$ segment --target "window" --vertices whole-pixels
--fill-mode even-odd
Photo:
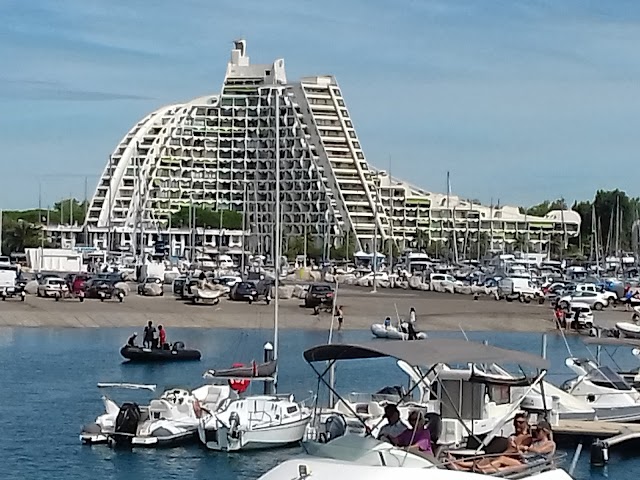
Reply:
[[[357,154],[356,154],[358,159],[364,159],[364,156],[362,152],[357,152]]]
[[[353,147],[359,149],[361,148],[359,142],[353,142]]]
[[[350,131],[348,132],[350,137],[350,138],[355,139],[357,138],[355,131]]]
[[[349,128],[353,128],[352,122],[348,120],[346,122],[345,120],[345,125]]]
[[[349,116],[347,110],[341,110],[341,113],[343,117],[348,118],[349,118]]]
[[[344,101],[340,99],[338,99],[337,102],[339,106],[344,107],[345,105]]]

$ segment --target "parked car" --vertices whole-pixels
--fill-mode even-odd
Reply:
[[[581,284],[577,284],[575,287],[575,292],[584,292],[601,293],[608,301],[610,303],[616,302],[618,299],[617,293],[610,291],[604,289],[604,286],[599,286],[593,283],[585,283]]]
[[[305,308],[314,308],[323,305],[331,307],[333,304],[334,291],[332,286],[328,284],[311,284],[306,295],[304,304]]]
[[[172,292],[174,296],[179,297],[181,298],[184,290],[187,279],[187,276],[183,275],[179,276],[179,277],[175,278],[172,284]]]
[[[591,329],[594,324],[594,318],[592,310],[588,304],[581,302],[572,302],[569,306],[566,316],[566,321],[572,329]],[[577,314],[577,324],[576,326],[575,323]]]
[[[238,282],[234,284],[229,293],[229,299],[236,301],[247,301],[251,303],[258,298],[258,292],[256,286],[251,282]]]
[[[36,293],[38,297],[60,297],[67,294],[69,290],[67,284],[64,279],[58,277],[54,277],[48,276],[38,285]]]
[[[163,287],[163,280],[157,277],[147,277],[143,282],[139,283],[137,287],[137,291],[138,295],[146,295],[145,288],[146,286],[155,285],[160,285],[160,296],[163,296],[164,292]]]
[[[115,286],[121,280],[102,276],[101,276],[90,279],[85,285],[85,296],[88,298],[97,298],[103,301],[106,299],[116,298],[121,302],[123,301],[125,295],[123,291]]]
[[[595,310],[600,311],[609,305],[609,300],[601,293],[580,291],[576,291],[571,294],[563,296],[558,300],[558,305],[562,308],[566,309],[573,302],[585,303]]]

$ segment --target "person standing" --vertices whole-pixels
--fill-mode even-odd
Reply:
[[[410,324],[415,325],[416,319],[416,311],[414,307],[411,307],[410,309],[409,320]]]
[[[159,348],[161,349],[165,349],[166,341],[166,331],[161,324],[158,326],[159,338]]]
[[[153,327],[152,321],[148,321],[148,325],[144,328],[143,342],[143,346],[146,348],[152,348],[153,346],[154,338],[156,331],[155,327]]]
[[[338,323],[338,330],[341,330],[343,325],[344,317],[343,310],[343,306],[338,306],[336,309],[335,315],[336,315]]]

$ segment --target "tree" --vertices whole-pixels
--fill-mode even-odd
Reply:
[[[355,251],[356,244],[355,237],[352,233],[348,235],[345,234],[342,239],[341,238],[338,247],[332,247],[331,252],[331,257],[335,259],[353,259]]]
[[[41,236],[41,232],[40,228],[30,222],[22,221],[10,221],[8,222],[3,222],[3,240],[2,251],[7,254],[14,252],[24,252],[26,248],[32,248],[40,246]]]
[[[568,208],[567,204],[564,198],[560,198],[552,201],[546,200],[539,204],[526,208],[520,206],[520,212],[527,215],[543,217],[553,210],[567,210]]]
[[[215,211],[201,206],[195,206],[195,223],[196,227],[214,228],[219,228],[221,224],[223,229],[242,229],[242,213],[232,210]],[[184,206],[177,212],[171,214],[171,223],[172,227],[183,228],[190,228],[189,216],[190,210],[189,206]]]

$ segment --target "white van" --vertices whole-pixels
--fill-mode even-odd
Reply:
[[[462,286],[464,284],[460,281],[455,279],[456,278],[449,274],[434,273],[430,275],[430,282],[438,282],[442,284],[445,284],[458,286]]]

